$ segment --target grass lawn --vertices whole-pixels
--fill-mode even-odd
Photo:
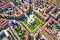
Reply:
[[[4,13],[3,12],[3,10],[0,10],[0,14]]]
[[[57,28],[58,29],[60,30],[60,28],[58,24],[54,24]]]
[[[24,33],[19,26],[15,26],[14,28],[17,33],[17,34],[21,34],[21,36],[19,35],[22,39],[23,40],[25,40]]]
[[[18,27],[20,26],[15,26],[14,28],[15,30],[18,34],[22,32],[20,28]]]
[[[30,30],[34,30],[40,23],[41,25],[40,21],[36,18],[35,19],[35,24],[33,25],[32,23],[31,25],[27,23],[28,18],[26,18],[25,17],[24,22],[28,27]]]
[[[13,2],[15,6],[16,5],[19,4],[15,1]]]
[[[42,22],[44,22],[43,26],[46,22],[40,15],[35,12],[34,11],[34,15],[39,18]]]
[[[35,20],[37,26],[42,23],[40,23],[40,22],[36,17]]]
[[[40,8],[44,8],[45,6],[46,5],[42,3],[39,7]]]
[[[42,14],[45,12],[41,11],[39,12]]]
[[[24,21],[25,24],[27,24],[27,22],[28,18],[25,18]]]

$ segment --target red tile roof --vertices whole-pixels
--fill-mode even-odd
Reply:
[[[6,19],[0,18],[0,28],[3,28],[7,25],[8,21]]]

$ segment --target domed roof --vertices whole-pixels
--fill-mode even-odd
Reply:
[[[28,24],[30,24],[34,23],[34,18],[29,18],[28,20]]]

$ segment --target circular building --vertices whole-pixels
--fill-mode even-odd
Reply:
[[[28,18],[28,22],[27,20],[28,24],[34,24],[35,20],[34,22],[34,18]]]

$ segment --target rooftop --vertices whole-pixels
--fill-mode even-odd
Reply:
[[[8,21],[6,19],[0,18],[0,28],[4,28],[8,23]]]

